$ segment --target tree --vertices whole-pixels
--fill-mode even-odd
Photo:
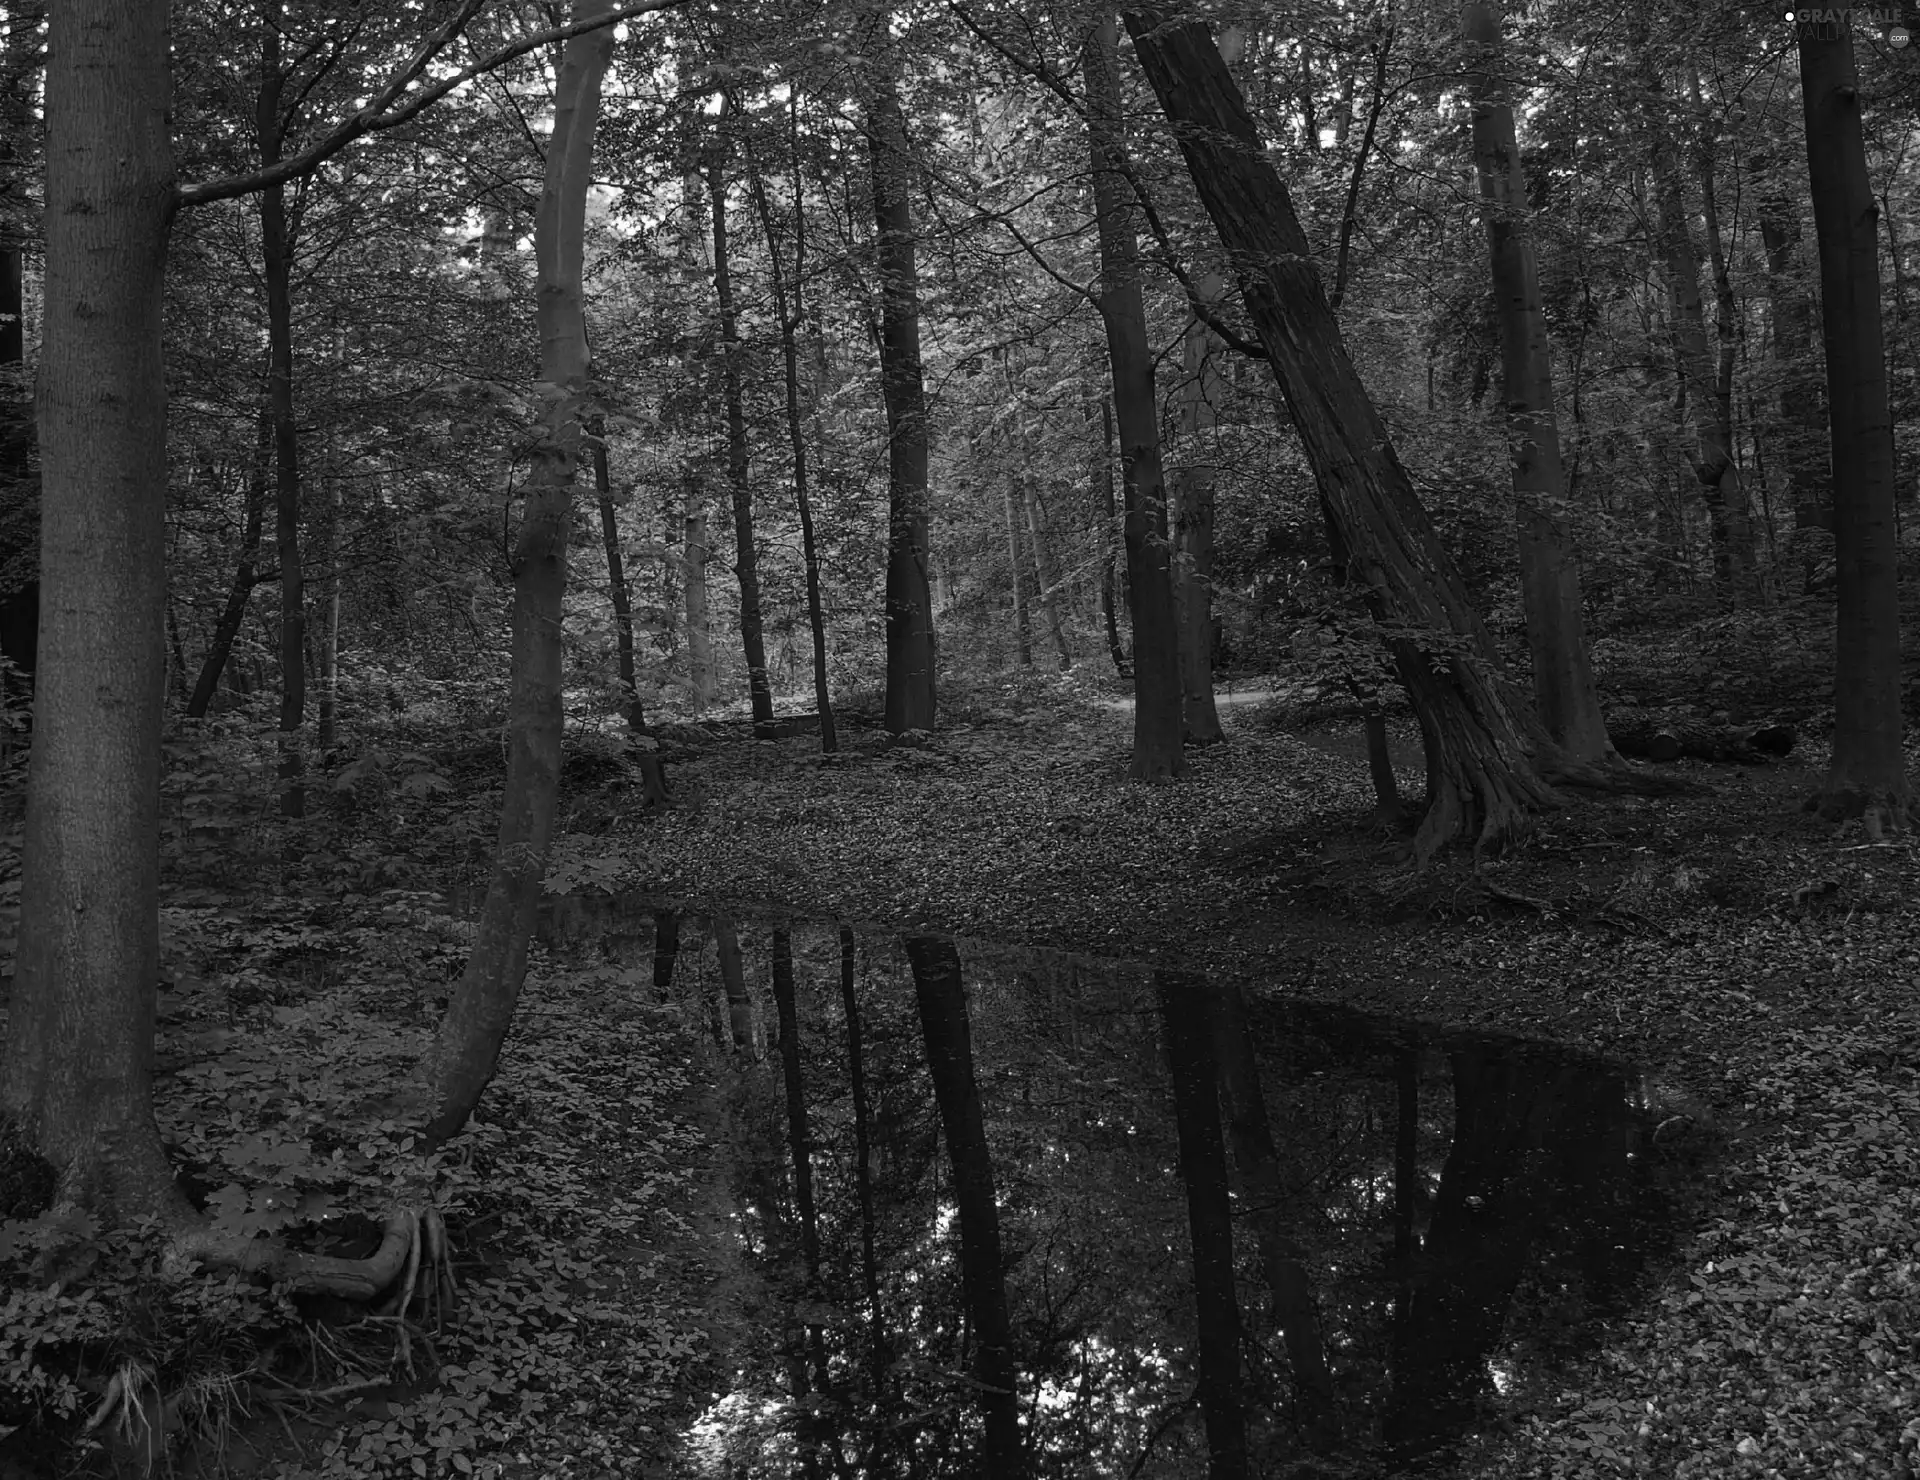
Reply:
[[[177,208],[241,196],[307,172],[358,137],[403,123],[469,78],[533,49],[659,6],[603,8],[571,25],[519,38],[410,92],[472,13],[465,10],[416,50],[367,104],[305,150],[251,173],[176,190],[172,163],[166,7],[148,0],[80,0],[54,9],[47,76],[47,253],[40,434],[48,506],[41,539],[46,602],[23,864],[23,917],[0,1092],[0,1106],[56,1171],[59,1200],[116,1220],[157,1213],[172,1232],[171,1251],[366,1297],[395,1277],[418,1238],[423,1219],[407,1211],[390,1218],[381,1247],[369,1260],[337,1260],[255,1243],[195,1218],[173,1176],[154,1121],[151,1092],[155,984],[158,970],[158,786],[165,657],[164,497],[166,400],[161,328],[169,227]]]
[[[556,84],[554,118],[535,229],[537,276],[535,299],[543,385],[553,388],[514,550],[512,691],[507,729],[508,758],[495,861],[466,970],[451,998],[424,1066],[431,1102],[428,1137],[443,1142],[460,1131],[493,1074],[519,995],[552,838],[561,762],[563,662],[562,621],[577,467],[583,447],[590,359],[583,308],[585,214],[602,80],[613,52],[613,31],[604,27],[573,38],[565,47]],[[579,19],[600,19],[612,8],[612,0],[579,0]]]
[[[723,356],[728,482],[732,498],[736,556],[735,570],[740,592],[740,634],[747,668],[751,713],[756,725],[771,724],[773,707],[766,665],[745,411],[743,402],[740,335],[733,289],[728,229],[726,169],[730,152],[727,128],[733,105],[731,96],[723,92],[718,131],[707,152],[705,167],[712,219],[713,275]]]
[[[1156,971],[1155,983],[1172,1083],[1181,1175],[1186,1192],[1198,1330],[1199,1395],[1205,1425],[1211,1480],[1232,1480],[1249,1475],[1244,1402],[1240,1389],[1240,1316],[1235,1292],[1231,1205],[1219,1108],[1219,1079],[1205,979],[1188,973]]]
[[[1848,19],[1807,21],[1797,26],[1808,163],[1818,247],[1833,477],[1833,523],[1837,570],[1834,744],[1830,770],[1812,805],[1827,819],[1860,816],[1874,837],[1906,822],[1911,796],[1904,761],[1893,443],[1880,309],[1877,227],[1879,212],[1866,166],[1858,84]]]
[[[60,1198],[114,1216],[185,1211],[151,1113],[152,1038],[159,955],[158,875],[159,743],[163,686],[165,403],[161,314],[166,235],[174,204],[166,7],[151,0],[80,0],[53,8],[46,79],[46,283],[38,410],[44,484],[41,549],[43,591],[35,701],[35,748],[23,850],[22,919],[0,1103],[57,1171]]]
[[[1512,107],[1505,95],[1499,13],[1488,0],[1470,0],[1462,6],[1462,33],[1468,56],[1474,160],[1485,217],[1496,311],[1500,324],[1502,378],[1519,545],[1520,583],[1533,671],[1535,704],[1549,736],[1574,759],[1596,765],[1614,759],[1589,664],[1577,555],[1564,513],[1566,493],[1554,400],[1551,356]]]
[[[1479,847],[1495,846],[1524,832],[1534,811],[1555,804],[1551,773],[1605,782],[1563,756],[1507,681],[1488,635],[1395,452],[1392,440],[1347,354],[1287,191],[1260,147],[1252,118],[1205,27],[1134,10],[1125,17],[1142,65],[1172,125],[1195,186],[1233,265],[1246,306],[1356,574],[1381,597],[1397,669],[1427,734],[1432,795],[1413,847],[1422,860],[1455,835],[1473,837]]]
[[[973,1063],[970,1031],[959,954],[950,938],[907,936],[903,942],[911,967],[931,1078],[949,1158],[961,1240],[962,1279],[975,1350],[973,1380],[986,1431],[983,1473],[991,1480],[1007,1480],[1024,1473],[1015,1388],[1015,1371],[993,1169]]]
[[[1213,692],[1212,661],[1213,606],[1211,596],[1215,486],[1211,449],[1202,436],[1215,427],[1222,388],[1215,358],[1223,346],[1197,315],[1190,320],[1183,338],[1183,377],[1177,401],[1183,461],[1173,477],[1174,537],[1173,590],[1178,624],[1185,742],[1207,746],[1224,740]],[[1224,294],[1224,281],[1209,273],[1195,287],[1210,307]]]
[[[936,709],[935,648],[928,564],[928,431],[921,357],[918,284],[911,202],[911,146],[887,37],[889,16],[883,7],[869,29],[869,77],[864,107],[876,233],[875,250],[880,316],[879,355],[888,432],[889,502],[886,584],[886,729],[893,735],[933,729]]]
[[[1101,271],[1097,302],[1106,334],[1120,446],[1135,700],[1131,779],[1156,782],[1184,775],[1181,677],[1152,354],[1147,335],[1115,60],[1116,32],[1111,14],[1091,25],[1081,43]]]
[[[1674,122],[1660,105],[1666,88],[1657,66],[1648,72],[1647,90],[1654,103],[1651,166],[1674,328],[1674,352],[1687,414],[1695,428],[1694,473],[1708,511],[1714,558],[1715,585],[1723,603],[1730,608],[1751,601],[1755,577],[1753,541],[1745,493],[1733,455],[1730,324],[1723,340],[1724,360],[1717,370],[1707,340],[1697,250],[1685,205]]]
[[[279,633],[282,694],[279,718],[281,804],[282,814],[293,819],[305,815],[303,728],[305,717],[305,604],[300,535],[302,491],[293,378],[292,276],[299,220],[287,210],[285,182],[275,180],[257,193],[269,339],[268,406],[273,452],[277,552],[281,598]],[[299,89],[290,109],[284,96],[291,72],[282,55],[283,8],[279,0],[269,0],[262,6],[262,48],[254,127],[260,165],[270,168],[282,159],[287,128],[307,94]]]

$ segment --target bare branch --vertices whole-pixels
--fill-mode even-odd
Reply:
[[[344,120],[312,146],[260,170],[176,189],[174,206],[189,207],[240,197],[315,171],[323,163],[358,138],[403,124],[460,86],[527,53],[629,19],[671,8],[686,0],[641,0],[604,15],[520,37],[401,103],[401,97],[431,61],[451,43],[484,5],[486,0],[466,0],[452,18],[422,46],[373,101]]]

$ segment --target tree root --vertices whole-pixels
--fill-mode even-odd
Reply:
[[[1555,753],[1541,758],[1537,769],[1542,779],[1552,785],[1599,795],[1680,796],[1713,795],[1714,788],[1703,782],[1671,773],[1657,772],[1621,761],[1599,764],[1581,762],[1563,754]]]
[[[295,1293],[324,1293],[367,1304],[394,1289],[401,1310],[419,1294],[423,1260],[431,1288],[426,1298],[450,1303],[454,1282],[447,1266],[445,1228],[438,1210],[400,1209],[387,1217],[379,1246],[370,1257],[353,1259],[307,1253],[247,1234],[226,1231],[200,1219],[175,1231],[169,1243],[165,1265],[176,1274],[197,1263],[261,1278]]]

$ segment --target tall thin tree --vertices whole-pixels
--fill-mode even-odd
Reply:
[[[1837,570],[1834,742],[1830,770],[1812,805],[1829,818],[1859,816],[1874,836],[1907,822],[1911,798],[1904,760],[1893,439],[1881,320],[1876,202],[1866,164],[1859,86],[1847,13],[1834,20],[1818,10],[1797,26],[1809,175],[1818,244],[1834,490],[1833,523]]]

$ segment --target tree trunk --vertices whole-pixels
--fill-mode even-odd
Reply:
[[[1697,253],[1685,206],[1671,120],[1661,115],[1655,121],[1652,163],[1657,207],[1673,315],[1676,356],[1688,414],[1693,423],[1695,447],[1690,458],[1708,516],[1713,548],[1716,590],[1723,605],[1730,610],[1750,599],[1753,576],[1753,552],[1743,490],[1734,464],[1730,407],[1721,405],[1706,333]],[[1647,89],[1658,99],[1665,86],[1657,76],[1650,78]]]
[[[789,97],[794,166],[794,281],[790,314],[786,285],[764,184],[749,154],[749,178],[768,252],[769,274],[779,326],[784,375],[785,406],[793,463],[793,489],[800,526],[810,628],[814,693],[820,724],[822,754],[835,754],[839,748],[831,698],[820,571],[808,479],[808,459],[801,404],[797,333],[804,320],[801,295],[805,264],[805,217],[802,179],[799,167],[798,94]]]
[[[985,1428],[983,1464],[978,1472],[992,1480],[1011,1480],[1025,1472],[1016,1405],[1015,1372],[993,1170],[971,1052],[970,1027],[958,953],[950,938],[906,937],[903,942],[912,970],[931,1078],[948,1151],[961,1239],[962,1284],[975,1346],[973,1372],[976,1400]]]
[[[1549,735],[1571,758],[1597,766],[1617,759],[1609,742],[1590,666],[1577,557],[1564,511],[1567,501],[1553,393],[1551,355],[1512,107],[1508,99],[1498,12],[1488,0],[1469,0],[1462,8],[1462,29],[1472,100],[1472,145],[1489,246],[1493,292],[1501,330],[1502,372],[1511,478],[1517,519],[1521,585],[1538,714]]]
[[[889,532],[886,580],[886,728],[891,735],[932,730],[936,718],[935,649],[928,570],[928,518],[929,444],[921,359],[915,239],[911,214],[911,156],[906,120],[890,60],[874,57],[880,77],[865,106],[876,230],[876,271],[879,292],[881,380],[888,427],[889,483]],[[886,49],[889,18],[883,9],[874,28],[876,50]]]
[[[242,546],[224,608],[216,623],[208,649],[184,711],[186,718],[203,718],[207,712],[246,614],[251,591],[258,582],[256,564],[262,539],[267,488],[267,463],[271,453],[272,429],[271,416],[263,412],[260,421],[260,447],[248,477]]]
[[[603,416],[592,417],[588,430],[602,539],[608,567],[608,594],[615,615],[617,676],[624,696],[624,721],[631,736],[646,736],[649,732],[638,689],[631,591],[622,556],[616,507],[613,498]],[[663,764],[657,755],[642,750],[634,755],[643,777],[642,806],[665,806],[671,802]]]
[[[1832,490],[1829,474],[1825,388],[1815,362],[1813,319],[1817,308],[1797,268],[1801,235],[1797,201],[1786,179],[1783,160],[1769,159],[1760,173],[1758,220],[1767,261],[1770,330],[1769,348],[1775,382],[1780,434],[1774,443],[1787,475],[1788,493],[1797,528],[1833,529]]]
[[[717,685],[711,644],[706,569],[709,553],[709,526],[705,487],[699,473],[687,474],[683,554],[684,600],[688,647],[688,682],[691,707],[695,713],[705,710],[715,701]]]
[[[1060,672],[1071,671],[1074,662],[1061,614],[1058,588],[1060,581],[1047,530],[1046,513],[1033,480],[1023,477],[1022,482],[1027,528],[1030,536],[1034,570],[1040,603],[1048,621],[1050,635],[1058,654]]]
[[[777,927],[772,934],[772,987],[779,1027],[779,1045],[788,1122],[788,1139],[794,1179],[794,1206],[801,1227],[803,1259],[811,1294],[817,1294],[820,1275],[820,1236],[812,1183],[811,1141],[800,1052],[791,932]]]
[[[305,617],[299,529],[302,497],[293,386],[291,275],[295,244],[286,209],[284,185],[271,185],[259,197],[269,348],[268,402],[273,432],[276,532],[281,598],[279,643],[282,695],[279,713],[279,772],[281,813],[288,818],[304,817]],[[282,97],[286,78],[280,58],[280,4],[272,0],[265,6],[261,81],[256,100],[256,139],[263,168],[281,159]]]
[[[1203,24],[1164,24],[1149,12],[1128,12],[1127,23],[1148,77],[1171,122],[1202,201],[1240,272],[1243,295],[1309,459],[1360,577],[1380,595],[1390,622],[1423,635],[1394,639],[1395,665],[1430,738],[1437,783],[1413,848],[1422,861],[1455,836],[1475,837],[1484,849],[1524,834],[1533,812],[1557,802],[1544,771],[1567,768],[1531,710],[1508,684],[1486,631],[1392,447],[1391,439],[1345,350],[1285,187],[1261,150],[1253,122]]]
[[[1874,837],[1907,821],[1911,794],[1904,764],[1893,444],[1879,300],[1877,210],[1865,161],[1859,95],[1850,30],[1845,26],[1809,22],[1798,29],[1810,183],[1819,251],[1833,477],[1837,586],[1834,738],[1831,768],[1812,804],[1826,819],[1859,816]]]
[[[1019,666],[1030,669],[1033,663],[1030,620],[1027,601],[1023,589],[1022,570],[1023,564],[1015,490],[1010,482],[1003,490],[1003,506],[1008,545],[1010,586],[1016,638],[1016,652]]]
[[[1201,977],[1159,970],[1154,975],[1172,1081],[1181,1175],[1186,1194],[1198,1332],[1198,1393],[1206,1429],[1209,1480],[1235,1480],[1250,1475],[1239,1365],[1240,1320],[1234,1285],[1232,1215],[1218,1105],[1218,1077],[1208,1025],[1207,984]]]
[[[879,1284],[873,1180],[871,1165],[871,1113],[866,1085],[864,1048],[855,972],[855,936],[848,926],[839,929],[841,994],[846,1026],[849,1093],[853,1110],[855,1147],[854,1174],[860,1212],[862,1281],[868,1304],[870,1351],[870,1376],[876,1403],[880,1398],[888,1365],[886,1333]]]
[[[675,910],[661,909],[655,913],[655,937],[652,982],[656,991],[664,993],[672,988],[680,947],[680,914]]]
[[[1211,584],[1215,495],[1213,432],[1218,422],[1215,407],[1224,391],[1212,359],[1220,342],[1197,316],[1190,318],[1183,340],[1183,379],[1178,398],[1178,421],[1182,459],[1171,481],[1174,513],[1173,592],[1178,626],[1184,736],[1187,744],[1205,747],[1225,740],[1213,693]],[[1210,273],[1196,282],[1196,291],[1211,308],[1224,297],[1224,281]]]
[[[747,669],[751,714],[756,725],[770,724],[774,714],[766,664],[749,469],[749,454],[742,393],[741,350],[732,286],[726,203],[726,146],[724,135],[711,150],[707,163],[707,181],[711,205],[714,279],[724,357],[724,383],[728,475],[734,519],[736,555],[735,570],[740,592],[740,630]],[[719,126],[724,128],[731,103],[725,103]]]
[[[1181,679],[1151,345],[1147,333],[1125,151],[1113,20],[1109,14],[1083,35],[1082,53],[1100,256],[1099,308],[1105,328],[1121,450],[1135,696],[1131,779],[1153,783],[1184,775]]]
[[[341,491],[337,468],[329,465],[326,483],[325,519],[322,527],[320,559],[323,572],[320,600],[321,616],[321,640],[319,656],[320,691],[318,696],[316,742],[325,762],[338,740],[338,683],[341,601],[340,538]]]
[[[1103,621],[1111,657],[1118,676],[1125,681],[1132,678],[1130,658],[1119,633],[1116,609],[1116,557],[1113,540],[1116,513],[1113,483],[1113,420],[1110,400],[1104,397],[1099,404],[1102,438],[1093,467],[1093,480],[1099,514],[1103,515],[1101,534],[1103,554],[1100,597]]]
[[[41,535],[42,604],[16,967],[0,1082],[0,1107],[58,1173],[58,1201],[86,1206],[106,1220],[186,1210],[154,1124],[151,1091],[155,989],[159,966],[158,833],[164,650],[166,455],[162,331],[164,270],[173,178],[167,118],[170,99],[166,5],[135,0],[73,0],[52,8],[45,90],[47,134],[43,340],[36,404],[44,490]]]
[[[560,389],[527,486],[524,513],[514,552],[512,686],[507,734],[508,755],[495,864],[476,929],[474,949],[422,1067],[432,1101],[426,1138],[437,1145],[460,1132],[494,1072],[524,978],[552,835],[561,762],[564,598],[576,467],[582,443],[583,394],[590,370],[582,292],[586,203],[603,78],[611,57],[615,31],[605,26],[566,41],[556,85],[554,117],[536,223],[536,315],[541,347],[540,380]],[[610,11],[613,0],[579,0],[574,18],[585,20]]]
[[[608,573],[608,593],[615,619],[617,675],[624,701],[622,715],[629,731],[645,735],[647,728],[643,706],[638,691],[631,592],[624,568],[617,514],[613,496],[603,417],[595,416],[588,428],[599,519]]]
[[[1288,1203],[1266,1107],[1243,991],[1236,982],[1206,983],[1234,1168],[1240,1178],[1247,1215],[1254,1228],[1275,1322],[1282,1334],[1292,1371],[1298,1412],[1310,1448],[1326,1453],[1339,1442],[1339,1429],[1333,1386],[1317,1309],[1299,1241],[1287,1230]]]
[[[746,981],[743,959],[734,922],[728,917],[714,917],[712,925],[720,976],[727,1005],[727,1018],[733,1046],[757,1059],[760,1052],[754,1029],[753,1003]]]

